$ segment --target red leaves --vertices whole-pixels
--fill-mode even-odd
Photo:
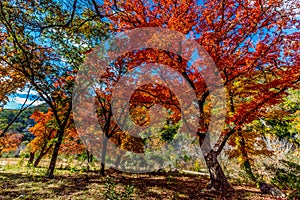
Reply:
[[[230,0],[221,2],[216,0],[208,1],[203,5],[198,5],[193,1],[181,2],[175,1],[154,1],[150,2],[133,0],[117,2],[117,7],[122,11],[109,18],[118,30],[130,29],[150,26],[166,28],[179,31],[186,34],[193,35],[214,60],[228,92],[228,104],[230,105],[229,97],[233,98],[234,111],[228,106],[228,111],[227,124],[234,124],[234,129],[242,127],[266,113],[267,108],[280,102],[285,95],[285,90],[296,85],[300,75],[299,54],[299,31],[291,32],[283,30],[288,28],[292,30],[294,24],[299,26],[299,18],[291,11],[282,10],[282,0],[277,0],[266,2],[257,0],[245,1]],[[118,67],[125,65],[130,69],[145,63],[161,63],[171,67],[181,73],[186,73],[195,86],[195,92],[199,100],[207,90],[205,83],[201,76],[201,72],[195,72],[191,66],[187,71],[187,61],[181,60],[173,52],[169,53],[156,49],[147,49],[139,51],[131,52],[123,56],[130,58],[130,62],[126,62],[123,58],[118,61]],[[144,87],[158,97],[155,98],[141,92],[137,92],[132,96],[148,105],[158,103],[159,98],[162,105],[177,104],[175,98],[168,102],[167,88],[157,88],[153,89]],[[205,107],[206,114],[203,118],[205,123],[209,123],[210,113],[209,103],[206,102]],[[148,43],[163,42],[163,38],[155,35]],[[291,7],[296,1],[286,3]],[[113,2],[106,2],[106,5],[112,6]],[[132,105],[136,106],[137,102],[131,101]],[[227,133],[226,129],[223,134]]]
[[[106,11],[108,15],[112,12],[111,8],[117,6],[118,10],[122,10],[125,12],[117,12],[109,16],[109,18],[115,27],[122,30],[130,28],[153,27],[161,27],[165,26],[172,30],[176,30],[183,33],[187,34],[196,23],[195,19],[197,18],[197,6],[195,5],[195,1],[175,1],[154,1],[150,2],[144,1],[118,1],[117,5],[114,4],[114,1],[106,1],[105,3],[107,7]]]

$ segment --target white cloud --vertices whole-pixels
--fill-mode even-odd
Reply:
[[[17,92],[15,93],[20,94],[26,94],[27,96],[29,89],[30,88],[26,88],[22,90],[17,90]],[[30,95],[38,95],[38,93],[36,91],[32,90],[30,90]]]
[[[24,101],[25,103],[26,98],[16,97],[10,100],[13,101],[18,104],[23,105]],[[38,101],[36,101],[31,105],[36,106],[37,106],[44,103],[44,101],[36,100]],[[27,105],[31,104],[34,100],[27,99],[27,101],[25,105]]]
[[[300,11],[299,4],[296,3],[289,0],[284,0],[283,3],[283,7],[281,7],[285,10],[288,10],[293,12],[295,15],[296,19],[299,19],[300,17]]]

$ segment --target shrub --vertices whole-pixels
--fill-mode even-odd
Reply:
[[[105,185],[103,186],[105,187],[104,198],[106,200],[128,200],[132,199],[133,188],[134,187],[129,185],[125,186],[124,191],[118,191],[116,187],[117,186],[115,182],[112,177],[107,176]]]

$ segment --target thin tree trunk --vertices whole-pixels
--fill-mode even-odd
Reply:
[[[105,164],[103,163],[101,163],[100,175],[103,176],[105,176]]]
[[[93,161],[93,155],[91,153],[89,156],[89,163],[92,163]]]
[[[91,163],[93,160],[93,156],[91,152],[87,149],[86,148],[87,158],[88,163]]]
[[[219,191],[224,191],[233,190],[232,186],[231,186],[226,177],[217,159],[217,152],[213,151],[212,151],[206,155],[205,158],[206,163],[209,170],[210,178],[210,182],[208,186],[206,187],[209,189]]]
[[[104,176],[105,174],[105,160],[107,148],[108,139],[106,136],[103,141],[103,145],[101,159],[101,164],[100,175]]]
[[[87,159],[87,163],[88,161],[87,166],[87,171],[90,171],[90,164],[93,160],[93,156],[91,152],[87,149],[86,148]]]
[[[122,156],[121,152],[118,156],[117,154],[116,164],[115,165],[116,169],[118,169],[121,161]]]
[[[242,166],[244,170],[245,170],[247,174],[251,179],[251,180],[255,181],[256,179],[254,175],[253,174],[250,162],[250,159],[249,159],[247,151],[246,146],[245,140],[240,130],[238,132],[238,136],[241,138],[239,142],[243,160]]]
[[[54,172],[55,168],[58,155],[59,151],[63,138],[64,130],[59,130],[58,137],[58,139],[56,143],[55,144],[53,152],[51,159],[50,164],[48,168],[46,176],[49,178],[53,178],[54,176]]]
[[[34,167],[37,167],[39,163],[44,156],[44,155],[46,155],[41,153],[35,161],[34,163]]]
[[[87,162],[90,163],[90,153],[88,149],[86,149],[87,158]]]
[[[41,160],[49,151],[52,147],[54,145],[50,145],[46,150],[44,149],[43,149],[38,157],[35,161],[34,163],[34,167],[37,167]]]
[[[34,152],[30,152],[30,156],[28,161],[27,166],[29,166],[33,163],[35,154]]]
[[[87,149],[88,163],[94,162],[93,161],[93,154],[88,150]]]
[[[246,146],[245,140],[242,134],[241,129],[239,129],[238,131],[237,129],[238,136],[241,138],[239,142],[243,160],[242,166],[245,170],[247,174],[251,179],[251,180],[255,181],[256,179],[252,172],[251,166],[247,151]],[[234,114],[235,110],[233,97],[231,94],[230,97],[230,104],[231,112],[233,112]]]

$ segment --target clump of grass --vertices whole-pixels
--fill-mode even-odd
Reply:
[[[128,200],[132,199],[132,195],[134,190],[133,186],[127,185],[126,187],[125,185],[124,191],[120,190],[118,191],[116,182],[114,181],[112,177],[107,176],[106,181],[104,185],[105,190],[104,192],[104,196],[105,200]]]

